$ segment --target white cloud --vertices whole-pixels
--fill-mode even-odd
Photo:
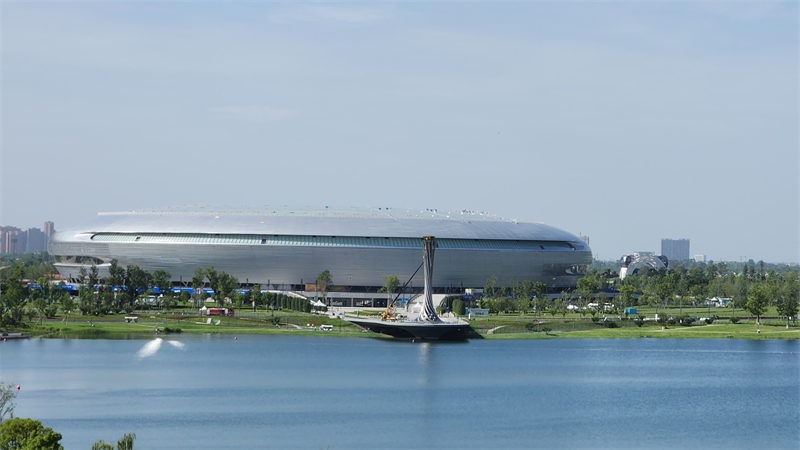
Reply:
[[[221,107],[209,108],[209,112],[220,117],[222,117],[249,122],[266,122],[280,120],[294,117],[298,115],[297,111],[286,109],[281,109],[264,106],[227,106]]]

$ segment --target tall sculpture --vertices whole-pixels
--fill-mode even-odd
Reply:
[[[417,322],[436,323],[440,323],[444,322],[438,316],[433,305],[432,296],[433,289],[432,284],[434,253],[436,245],[434,236],[425,236],[423,239],[423,256],[424,278],[424,299],[421,311]]]

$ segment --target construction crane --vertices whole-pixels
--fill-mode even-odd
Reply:
[[[412,275],[401,288],[397,294],[388,305],[386,310],[380,315],[380,319],[386,321],[393,321],[397,320],[396,315],[392,309],[395,302],[399,297],[406,287],[416,275],[423,266],[424,260]]]

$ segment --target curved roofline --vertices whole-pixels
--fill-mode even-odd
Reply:
[[[90,221],[58,232],[54,237],[63,242],[80,240],[97,233],[193,233],[198,234],[320,236],[418,238],[430,235],[438,238],[457,239],[554,241],[573,243],[578,250],[588,250],[588,245],[580,238],[570,233],[542,223],[514,221],[493,216],[488,217],[482,213],[447,214],[440,211],[432,211],[433,217],[409,217],[408,212],[392,215],[392,211],[382,214],[374,213],[353,215],[334,212],[321,214],[317,213],[295,214],[291,211],[270,213],[205,211],[170,211],[164,212],[149,211],[122,213],[101,213]]]
[[[225,215],[256,216],[319,217],[364,218],[414,219],[429,220],[454,220],[524,222],[483,211],[462,209],[456,210],[448,210],[432,208],[403,208],[379,207],[361,208],[357,207],[347,208],[316,208],[310,207],[296,208],[284,206],[280,207],[266,207],[259,209],[245,207],[233,208],[195,205],[185,206],[114,212],[98,212],[98,216],[155,215]],[[529,223],[542,223],[540,222],[525,222]]]

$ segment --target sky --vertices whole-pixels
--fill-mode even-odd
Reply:
[[[51,219],[58,229],[91,219],[96,213],[183,205],[336,207],[369,206],[483,210],[519,220],[542,222],[588,237],[595,257],[608,261],[636,251],[659,251],[661,238],[691,239],[691,252],[715,260],[800,261],[798,114],[798,2],[236,2],[2,2],[1,9],[2,56],[2,203],[0,225],[39,227]]]

